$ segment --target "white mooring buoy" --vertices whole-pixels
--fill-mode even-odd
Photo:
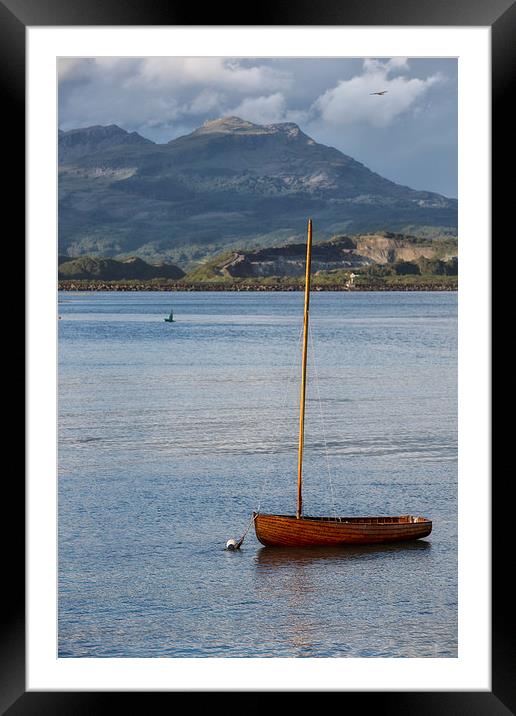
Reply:
[[[258,515],[258,512],[252,514],[252,516],[250,521],[240,540],[237,540],[233,538],[227,540],[225,549],[232,551],[239,550],[252,524]]]

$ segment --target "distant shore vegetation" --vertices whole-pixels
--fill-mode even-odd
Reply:
[[[210,278],[203,280],[186,277],[176,280],[168,278],[113,280],[91,279],[59,279],[59,290],[70,291],[83,290],[162,291],[302,291],[304,287],[304,279],[294,279],[287,277],[236,278],[228,277]],[[381,267],[379,271],[365,271],[351,276],[350,272],[340,271],[319,273],[311,277],[311,285],[314,290],[342,291],[353,290],[361,291],[382,290],[458,290],[458,275],[449,273],[421,273],[416,265],[408,270],[406,266],[400,267],[404,273],[398,273],[394,267]]]
[[[250,250],[227,250],[210,259],[184,269],[171,263],[151,264],[138,257],[108,258],[101,256],[58,257],[59,288],[63,290],[105,290],[163,290],[302,290],[304,285],[305,247],[302,243]],[[457,239],[452,238],[429,240],[416,237],[383,232],[379,234],[361,235],[357,237],[337,236],[328,241],[315,242],[312,256],[312,287],[318,290],[455,290],[458,283]]]

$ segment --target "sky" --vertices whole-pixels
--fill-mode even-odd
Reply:
[[[225,116],[235,116],[259,124],[294,122],[307,134],[318,142],[338,149],[386,178],[415,189],[434,191],[451,198],[457,198],[457,60],[453,58],[292,58],[156,57],[134,58],[97,57],[93,58],[60,58],[58,62],[59,94],[59,127],[64,130],[95,125],[115,124],[159,143],[164,143],[190,132],[209,120]],[[386,90],[382,96],[370,94]]]

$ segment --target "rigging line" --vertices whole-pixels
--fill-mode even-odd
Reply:
[[[331,473],[329,457],[327,445],[324,419],[323,415],[319,384],[319,378],[317,368],[314,337],[312,328],[310,323],[309,328],[309,333],[311,341],[312,363],[314,370],[315,381],[318,399],[320,417],[322,428],[325,453],[328,477],[330,488],[330,492],[334,517],[336,517],[336,513],[335,504],[333,483]]]
[[[288,371],[288,376],[282,404],[280,408],[279,417],[275,431],[272,435],[272,440],[275,440],[278,436],[283,423],[281,418],[281,414],[286,407],[290,385],[294,377],[292,368],[297,355],[296,351],[292,351],[291,359]],[[256,512],[259,513],[261,508],[261,504],[265,493],[265,488],[272,474],[272,462],[269,461],[267,470],[263,481],[257,509]],[[301,344],[303,329],[302,324],[301,327],[296,346],[297,348]]]

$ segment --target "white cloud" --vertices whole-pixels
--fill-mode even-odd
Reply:
[[[259,124],[267,124],[285,121],[286,109],[286,101],[284,96],[280,93],[276,93],[271,95],[245,99],[237,106],[227,112],[227,114],[237,116],[252,122]]]
[[[389,68],[392,69],[407,70],[407,72],[409,68],[408,59],[407,57],[392,57],[388,62]]]
[[[223,103],[223,99],[220,93],[210,89],[204,89],[186,106],[182,110],[184,114],[195,115],[201,115],[219,109]]]
[[[291,79],[289,75],[273,68],[260,65],[245,67],[240,62],[223,58],[169,57],[152,57],[139,60],[138,68],[129,81],[133,87],[147,87],[152,86],[155,91],[172,88],[193,86],[215,88],[248,94],[284,89],[290,85]]]
[[[60,126],[64,129],[91,124],[119,124],[129,129],[152,130],[151,137],[169,132],[171,137],[176,134],[175,125],[199,126],[206,118],[234,114],[256,121],[280,121],[286,110],[285,92],[291,87],[293,81],[291,72],[265,65],[259,61],[251,66],[239,60],[224,58],[166,57],[132,58],[99,57],[61,60],[59,64],[59,76],[62,90],[60,94]]]
[[[364,71],[374,73],[379,72],[387,74],[397,71],[408,71],[409,67],[407,57],[393,57],[386,61],[368,58],[364,60],[363,67]]]
[[[342,126],[360,123],[364,123],[379,127],[388,126],[400,115],[415,107],[417,102],[424,96],[430,87],[443,80],[441,75],[435,74],[425,79],[407,77],[400,75],[392,76],[395,72],[408,70],[407,58],[393,58],[386,62],[375,60],[364,60],[363,74],[341,81],[334,87],[328,90],[316,100],[312,106],[312,112],[321,119],[336,126]],[[387,91],[381,96],[371,94],[372,92]]]

